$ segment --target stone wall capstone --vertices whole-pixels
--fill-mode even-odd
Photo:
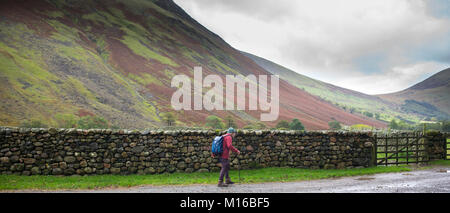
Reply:
[[[153,130],[137,131],[100,129],[80,130],[82,129],[30,128],[0,127],[0,174],[36,175],[83,175],[106,174],[150,174],[170,172],[204,172],[221,170],[217,158],[212,158],[210,150],[211,143],[214,137],[225,132],[207,130],[177,130],[171,131]],[[233,140],[233,145],[243,152],[237,157],[231,156],[231,164],[233,168],[248,169],[266,167],[287,167],[321,169],[338,169],[371,166],[374,140],[370,132],[361,133],[351,132],[309,132],[270,130],[264,131],[238,130],[238,135]]]

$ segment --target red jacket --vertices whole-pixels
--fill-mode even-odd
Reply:
[[[232,138],[230,133],[228,133],[224,135],[223,144],[223,152],[221,156],[221,158],[228,159],[230,154],[230,150],[236,153],[239,152],[232,144]]]

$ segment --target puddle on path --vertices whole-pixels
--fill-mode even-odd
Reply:
[[[362,177],[355,179],[356,180],[373,180],[376,178],[370,177]]]

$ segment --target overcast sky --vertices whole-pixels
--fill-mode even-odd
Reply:
[[[450,0],[436,0],[432,1],[412,0],[304,0],[173,0],[197,21],[218,35],[235,48],[270,60],[307,76],[343,87],[370,94],[388,93],[402,90],[450,66]]]

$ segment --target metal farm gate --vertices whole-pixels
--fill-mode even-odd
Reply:
[[[427,155],[425,143],[426,139],[423,134],[423,132],[410,132],[406,133],[400,133],[380,136],[375,134],[376,165],[383,165],[387,166],[389,165],[412,164],[426,163],[430,160]]]

